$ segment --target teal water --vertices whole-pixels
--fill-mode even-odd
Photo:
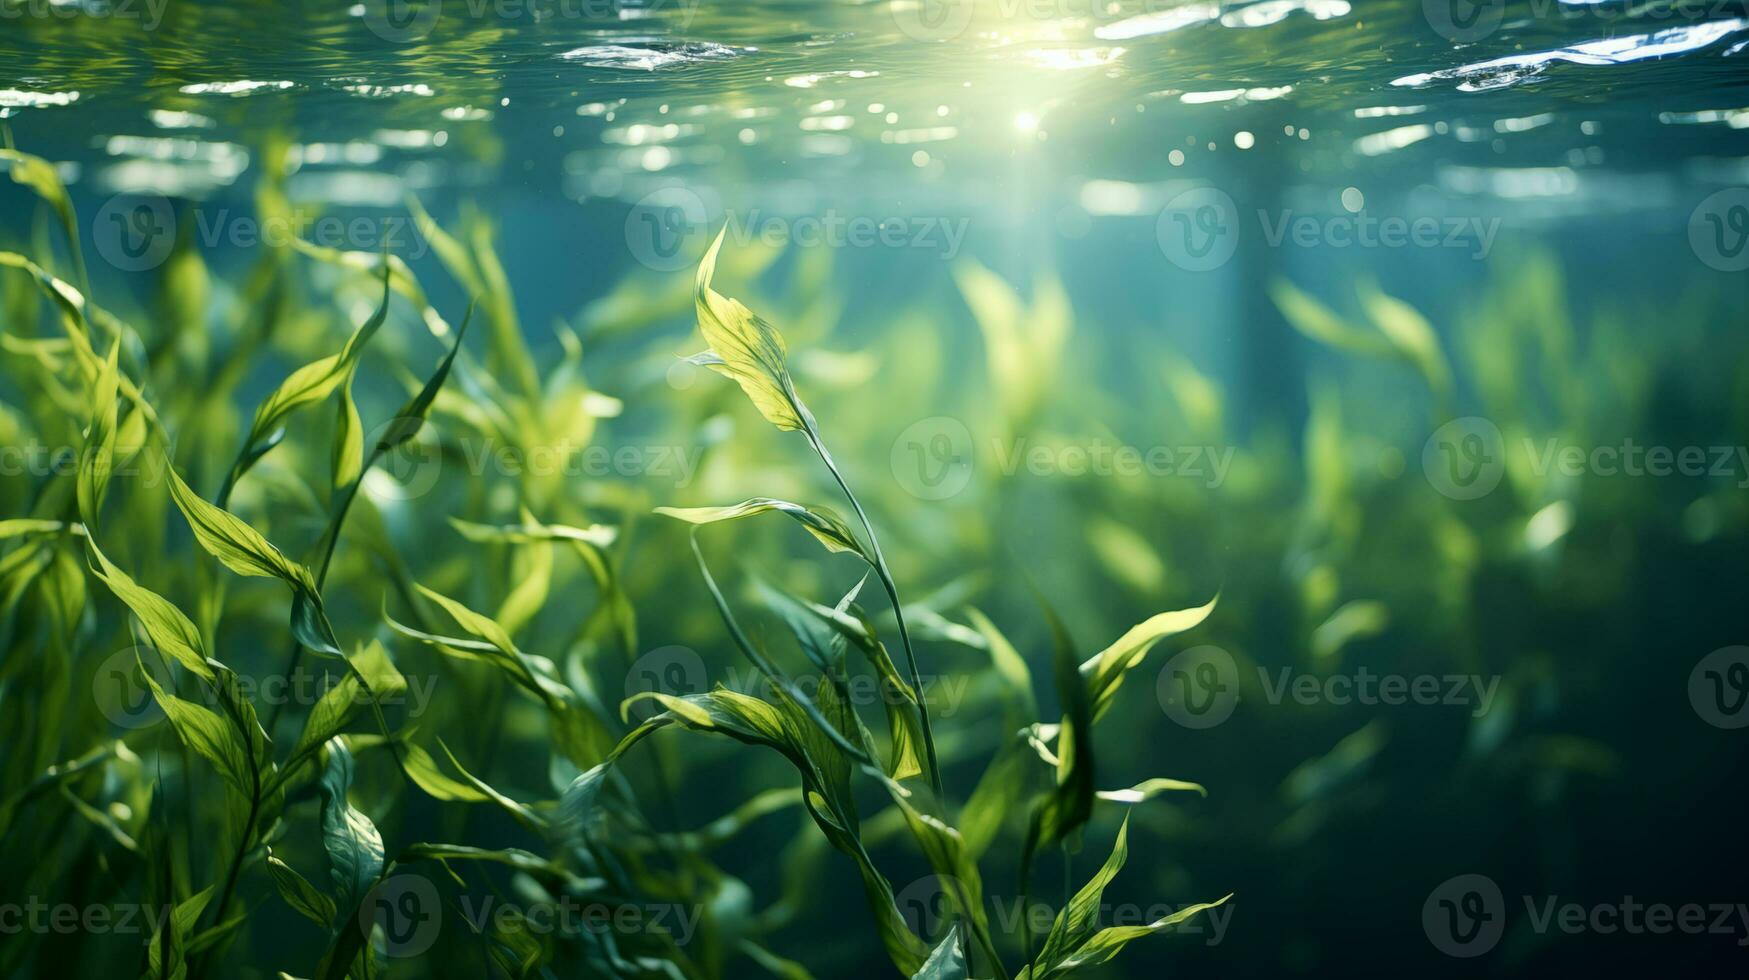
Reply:
[[[1050,706],[1050,639],[1031,596],[1036,582],[1089,653],[1157,611],[1222,599],[1205,630],[1158,648],[1102,728],[1101,789],[1172,775],[1208,785],[1206,801],[1137,806],[1124,902],[1239,896],[1221,930],[1142,940],[1094,976],[1531,976],[1586,971],[1738,972],[1749,933],[1741,825],[1749,660],[1740,608],[1749,517],[1749,12],[1741,2],[972,0],[441,0],[311,4],[177,0],[0,0],[0,117],[15,147],[53,162],[77,209],[94,295],[143,324],[158,316],[179,242],[211,267],[215,310],[227,310],[264,247],[308,242],[406,258],[452,323],[470,298],[410,216],[411,198],[450,228],[483,213],[542,376],[580,345],[597,447],[664,446],[707,459],[694,481],[641,472],[549,493],[593,517],[783,493],[834,493],[683,356],[699,349],[689,289],[704,248],[726,228],[722,288],[776,321],[853,485],[865,490],[907,595],[930,596],[926,653],[952,661],[973,599],[1009,630]],[[733,661],[678,533],[631,532],[627,573],[648,657],[685,645],[712,666]],[[762,940],[824,977],[890,975],[853,874],[840,863]],[[677,749],[678,771],[703,770],[657,824],[691,830],[791,776],[730,752]],[[717,859],[768,913],[800,826],[761,824]],[[281,930],[276,906],[224,962],[249,978],[309,963],[323,936]],[[1728,930],[1606,929],[1589,913],[1633,901],[1725,908]],[[312,273],[313,316],[276,342],[306,358],[369,298]],[[1007,722],[988,684],[947,765],[964,801]],[[26,252],[53,237],[35,197],[0,186],[0,244]],[[532,801],[557,796],[528,725],[509,739],[529,750],[486,774]],[[1087,472],[1085,455],[1103,446],[1165,450],[1177,474]],[[1367,673],[1438,680],[1437,704],[1344,695]],[[378,495],[384,523],[418,559],[437,514]],[[243,503],[314,526],[290,480]],[[281,165],[291,225],[262,224],[256,195]],[[914,854],[892,876],[902,904],[938,900]],[[1072,865],[1082,881],[1107,849],[1116,820],[1098,822]],[[460,953],[440,963],[397,962],[391,975],[481,975]],[[1179,683],[1232,714],[1205,726],[1171,696]],[[510,821],[478,821],[467,843],[526,846]],[[1013,859],[987,867],[992,903],[1013,895]],[[242,389],[242,417],[280,374],[261,368]],[[1585,909],[1574,930],[1538,917],[1548,902]],[[509,490],[444,505],[481,504],[514,521]],[[609,702],[635,687],[622,672],[593,678]],[[229,312],[197,323],[230,350]],[[1046,901],[1061,900],[1055,854],[1042,863]],[[731,957],[715,976],[756,976],[752,960]],[[276,899],[260,880],[242,894],[253,911]],[[445,405],[447,433],[465,432],[466,406]],[[407,823],[459,830],[421,809]],[[393,329],[429,344],[411,315]],[[986,268],[1014,289],[979,289]]]
[[[241,211],[269,139],[293,141],[291,197],[379,222],[353,248],[390,237],[406,193],[430,197],[440,213],[466,195],[504,217],[514,262],[538,277],[574,280],[574,291],[527,291],[533,322],[576,313],[578,298],[642,264],[669,271],[692,262],[726,220],[743,240],[840,242],[873,282],[893,262],[938,285],[945,260],[965,252],[1023,275],[1035,258],[1121,273],[1129,289],[1085,291],[1108,319],[1133,322],[1185,310],[1188,320],[1255,319],[1242,284],[1300,264],[1317,269],[1402,265],[1419,287],[1472,281],[1497,246],[1525,236],[1570,234],[1629,278],[1710,270],[1685,259],[1742,246],[1742,195],[1713,196],[1744,184],[1745,11],[1729,3],[1264,2],[1244,4],[1138,2],[702,3],[691,0],[305,5],[10,1],[0,42],[9,77],[0,105],[21,144],[62,163],[81,196],[146,195],[102,234],[165,237],[167,200],[206,203],[209,215]],[[214,216],[203,225],[207,246],[220,253],[239,233]],[[1236,251],[1243,266],[1183,278]],[[1189,256],[1195,239],[1218,239],[1211,258]]]

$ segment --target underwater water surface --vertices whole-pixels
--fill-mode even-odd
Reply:
[[[1740,974],[1749,938],[1742,818],[1749,706],[1749,7],[1692,0],[368,0],[357,5],[200,0],[0,0],[0,571],[0,976],[185,977],[784,977],[1529,976],[1615,970]]]

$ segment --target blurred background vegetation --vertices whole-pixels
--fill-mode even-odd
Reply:
[[[1573,934],[1532,924],[1543,903],[1741,905],[1744,655],[1740,597],[1749,555],[1749,375],[1742,275],[1697,263],[1681,232],[1691,193],[1690,128],[1668,127],[1608,144],[1626,173],[1676,178],[1654,219],[1596,204],[1514,222],[1539,201],[1447,199],[1427,213],[1510,219],[1486,252],[1264,248],[1254,235],[1216,272],[1163,264],[1151,205],[1118,215],[1091,206],[1133,193],[1154,202],[1160,146],[1200,146],[1210,124],[1175,116],[1159,138],[1100,138],[1140,91],[1291,81],[1319,94],[1250,109],[1247,134],[1287,131],[1288,148],[1194,163],[1251,209],[1366,198],[1412,215],[1435,163],[1495,150],[1486,140],[1354,171],[1352,112],[1396,75],[1451,59],[1395,4],[1350,37],[1315,34],[1310,14],[1202,56],[1175,45],[1110,88],[1049,89],[1062,157],[990,164],[985,189],[928,181],[945,149],[915,165],[919,214],[969,223],[964,250],[782,246],[737,232],[760,205],[790,229],[822,207],[779,208],[787,166],[807,167],[815,206],[874,172],[863,212],[903,198],[916,150],[881,141],[809,164],[806,125],[715,167],[701,150],[840,96],[781,81],[876,64],[907,122],[933,116],[945,68],[909,47],[874,62],[818,54],[780,29],[852,13],[652,14],[676,38],[772,43],[774,63],[727,62],[722,74],[574,84],[533,59],[582,42],[558,28],[491,34],[477,18],[395,57],[330,15],[287,14],[298,41],[277,48],[235,22],[262,9],[171,4],[145,41],[95,21],[24,19],[2,49],[27,91],[87,93],[77,108],[15,99],[0,238],[0,549],[0,906],[182,907],[190,920],[156,935],[58,927],[0,936],[0,975],[319,976],[368,891],[338,874],[330,826],[366,822],[444,923],[411,949],[390,922],[355,975],[875,976],[897,972],[855,862],[832,850],[781,754],[697,732],[661,731],[626,749],[592,801],[575,790],[622,736],[659,710],[644,694],[699,695],[718,685],[779,701],[731,638],[681,523],[652,511],[771,497],[840,512],[863,545],[869,535],[803,437],[768,425],[738,386],[683,358],[700,350],[693,270],[711,233],[730,225],[714,283],[781,331],[793,380],[884,548],[915,644],[952,823],[973,840],[995,950],[1016,974],[1027,938],[1013,925],[1030,822],[1051,793],[1057,721],[1073,714],[1053,661],[1094,656],[1155,614],[1216,603],[1205,620],[1150,647],[1093,731],[1089,793],[1173,777],[1206,789],[1103,799],[1031,868],[1031,898],[1054,912],[1101,867],[1127,815],[1128,862],[1104,895],[1101,926],[1234,897],[1088,971],[1093,975],[1534,975],[1556,969],[1715,968],[1740,956],[1749,923],[1713,935]],[[820,675],[781,592],[833,609],[870,570],[775,514],[698,529],[697,544],[743,629],[786,674]],[[259,818],[153,703],[144,681],[232,710],[119,600],[92,547],[185,614],[205,653],[235,673],[287,782]],[[310,569],[344,659],[322,656],[288,628],[298,582],[234,576],[195,539],[163,466]],[[860,836],[903,925],[931,947],[953,918],[916,832],[879,778],[856,775]],[[465,925],[484,897],[523,911],[571,895],[697,925],[558,937],[518,921]],[[262,429],[257,408],[299,368],[338,354],[383,301],[382,253],[397,256],[385,321],[327,388]],[[1439,900],[1465,874],[1498,886],[1504,936],[1454,957]],[[623,141],[557,152],[563,125],[623,136],[691,100],[710,139],[673,141],[674,167]],[[297,747],[348,670],[406,689],[387,705],[338,718],[347,748]],[[671,264],[636,238],[643,192],[683,188],[704,211]],[[1498,94],[1490,115],[1605,114],[1581,78]],[[100,443],[111,347],[122,405],[108,504],[81,498],[85,453]],[[183,134],[136,146],[116,119],[145,107],[207,116],[234,144]],[[1596,450],[1701,450],[1705,473],[1633,474]],[[441,165],[424,158],[443,122],[380,88],[444,85],[453,142]],[[904,673],[893,611],[870,576],[855,601]],[[940,116],[977,130],[1004,78],[979,61],[976,93]],[[142,268],[117,248],[149,218],[177,231]],[[856,704],[883,761],[900,727],[876,695]],[[1619,98],[1649,128],[1646,92],[1681,88],[1645,65]],[[1347,697],[1367,677],[1434,686],[1425,700]],[[1683,97],[1741,104],[1741,86],[1707,65]],[[284,78],[286,90],[237,100],[198,85]],[[307,136],[350,99],[354,144]],[[428,593],[493,619],[518,657]],[[435,391],[418,433],[391,425]],[[903,780],[927,813],[939,806],[921,774]],[[1338,126],[1337,152],[1292,132]],[[371,463],[344,479],[351,431]],[[237,241],[246,224],[297,232]],[[1436,92],[1428,118],[1464,116]],[[1078,196],[1039,189],[1074,177]]]

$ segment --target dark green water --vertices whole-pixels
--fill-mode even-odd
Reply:
[[[1749,756],[1749,628],[1742,613],[1749,535],[1749,15],[1741,2],[938,0],[611,0],[306,3],[0,0],[0,116],[18,149],[50,161],[71,193],[94,298],[142,329],[149,392],[171,403],[228,377],[224,407],[183,412],[176,457],[211,496],[256,404],[290,368],[333,350],[377,297],[324,267],[297,274],[299,310],[259,350],[242,343],[251,268],[294,242],[403,257],[451,324],[471,297],[408,204],[490,241],[539,378],[580,348],[580,375],[550,382],[512,452],[576,457],[537,480],[469,436],[517,384],[514,368],[488,356],[422,438],[435,453],[364,489],[405,564],[494,609],[530,568],[457,550],[444,519],[613,523],[640,632],[632,666],[603,664],[581,619],[597,598],[576,568],[518,640],[599,701],[746,681],[679,531],[649,510],[768,496],[837,501],[835,488],[724,381],[675,358],[701,349],[690,297],[695,267],[726,227],[718,284],[783,330],[798,383],[874,519],[948,701],[938,706],[948,798],[964,802],[1015,721],[965,607],[989,613],[1028,663],[1046,722],[1058,717],[1039,591],[1087,657],[1154,613],[1220,601],[1206,623],[1153,649],[1097,731],[1100,790],[1171,776],[1208,787],[1135,805],[1128,862],[1102,922],[1235,894],[1202,929],[1140,939],[1094,976],[1532,976],[1600,971],[1740,974],[1749,937],[1741,775]],[[892,976],[850,863],[797,844],[818,830],[790,808],[713,853],[711,913],[821,977]],[[795,774],[744,746],[673,735],[660,774],[629,777],[657,830],[695,830]],[[67,810],[38,809],[1,854],[0,902],[92,902],[133,860]],[[494,719],[460,754],[517,800],[553,801],[580,767],[550,759],[544,726],[446,679],[420,737]],[[0,705],[19,744],[0,801],[96,738],[46,736],[20,705],[46,698],[84,705],[91,666],[110,652],[84,623],[62,688],[20,666],[43,654],[9,604]],[[252,918],[208,976],[308,976],[328,942],[255,872],[237,892]],[[832,604],[859,576],[762,523],[703,535],[736,602],[750,568]],[[494,809],[402,800],[385,765],[366,805],[392,838],[540,850],[541,838]],[[32,359],[20,338],[0,387],[0,425],[9,440],[2,519],[45,516],[56,475],[14,465],[53,430],[33,423]],[[314,540],[326,514],[326,447],[316,441],[237,500],[281,539]],[[132,974],[141,958],[114,935],[0,933],[17,976]],[[377,608],[402,616],[394,562],[337,565],[340,612],[408,663],[422,648],[383,626]],[[283,609],[232,596],[225,660],[264,676],[278,668]],[[74,278],[36,196],[0,186],[0,245]],[[889,812],[881,854],[901,912],[925,934],[941,892]],[[403,374],[426,375],[437,348],[409,306],[378,341],[399,358],[360,403],[386,416]],[[1122,811],[1099,809],[1066,878],[1056,852],[1040,858],[1034,897],[1055,906],[1104,859]],[[480,942],[447,928],[431,955],[386,958],[390,976],[487,974]],[[983,865],[990,908],[1014,910],[1017,842],[1003,838]],[[761,976],[753,957],[685,944],[687,976]],[[183,532],[144,578],[204,589]],[[320,879],[322,850],[306,828],[277,849]],[[802,903],[775,909],[790,866],[810,869]],[[120,799],[113,773],[80,797],[100,809]],[[196,891],[217,859],[179,851]],[[805,667],[776,619],[759,637]],[[188,302],[187,255],[202,265],[201,305]],[[596,975],[561,956],[536,975]],[[160,530],[133,541],[135,563],[166,541]],[[871,578],[860,600],[893,625]],[[865,835],[886,800],[863,799]],[[997,944],[1020,959],[1012,922]]]

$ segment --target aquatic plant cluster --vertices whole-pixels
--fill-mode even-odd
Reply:
[[[1749,940],[1736,772],[1749,752],[1749,654],[1737,610],[1749,536],[1749,337],[1740,328],[1749,231],[1741,11],[1680,3],[1384,4],[1323,0],[693,4],[692,0],[372,0],[331,10],[257,4],[1,1],[0,156],[0,977],[290,978],[531,977],[1003,980],[1180,975],[1532,975],[1737,962]]]
[[[163,267],[157,304],[139,327],[92,297],[70,196],[44,160],[7,148],[12,176],[43,201],[31,255],[4,251],[9,444],[34,446],[8,481],[4,539],[6,792],[0,812],[12,861],[30,852],[3,955],[9,972],[60,957],[158,977],[233,975],[245,964],[291,976],[391,976],[448,959],[512,975],[810,976],[773,938],[830,923],[855,953],[831,969],[925,977],[1076,975],[1155,933],[1223,937],[1234,896],[1224,892],[1116,905],[1104,896],[1129,857],[1130,816],[1206,788],[1159,772],[1116,786],[1100,775],[1153,757],[1094,764],[1127,742],[1138,699],[1192,733],[1225,723],[1241,696],[1305,712],[1318,732],[1345,706],[1451,708],[1470,726],[1463,753],[1551,791],[1618,765],[1602,743],[1523,728],[1556,666],[1472,649],[1414,674],[1345,663],[1419,602],[1424,630],[1470,632],[1475,591],[1502,574],[1524,589],[1588,574],[1563,554],[1581,520],[1561,444],[1448,413],[1454,372],[1431,325],[1409,306],[1365,285],[1358,323],[1283,281],[1273,299],[1304,336],[1417,381],[1432,413],[1420,491],[1402,491],[1403,454],[1353,434],[1333,389],[1314,389],[1298,503],[1288,474],[1224,434],[1220,392],[1183,359],[1166,362],[1173,421],[1221,478],[1168,480],[1168,511],[1292,515],[1229,559],[1241,595],[1151,615],[1085,658],[1024,561],[1004,591],[1035,621],[1007,631],[971,602],[990,582],[975,563],[932,595],[906,597],[916,571],[885,557],[879,520],[964,491],[1025,522],[1024,437],[993,438],[987,487],[954,470],[979,454],[957,418],[927,417],[899,435],[874,509],[826,445],[835,430],[804,401],[781,330],[717,287],[721,234],[686,283],[703,351],[674,362],[659,393],[702,400],[682,428],[767,425],[785,459],[673,485],[669,499],[783,467],[780,486],[828,492],[805,503],[762,495],[723,505],[657,504],[622,474],[581,491],[568,467],[525,465],[544,445],[574,456],[628,406],[586,384],[580,336],[561,326],[564,357],[544,371],[530,350],[483,217],[453,235],[411,202],[420,233],[473,304],[445,315],[399,256],[268,241],[228,300],[186,242]],[[1063,380],[1069,312],[1048,282],[1031,301],[969,261],[959,284],[985,335],[998,433],[1032,432]],[[1573,345],[1551,261],[1528,254],[1471,325],[1475,364],[1494,419],[1585,418],[1603,410],[1578,383],[1550,385],[1551,406],[1528,405],[1512,335],[1552,352]],[[1158,502],[1162,472],[1095,463],[1143,455],[1108,433],[1053,441],[1046,481],[1095,473],[1106,494],[1074,496],[1094,569],[1137,596],[1194,591],[1125,520]],[[1363,801],[1392,729],[1376,718],[1285,775],[1272,842],[1301,846]],[[1295,658],[1273,670],[1244,653],[1262,621],[1150,662],[1160,641],[1196,634],[1235,602],[1307,624]],[[1746,514],[1730,491],[1695,499],[1681,518],[1691,537],[1741,536]],[[727,869],[743,836],[781,844],[782,871],[764,895]],[[808,895],[834,860],[854,874],[862,910],[816,908]],[[722,655],[644,643],[652,608]],[[689,565],[703,590],[695,609],[643,591]],[[248,410],[240,394],[270,350],[294,361]],[[1415,558],[1366,556],[1363,528],[1382,520]],[[629,577],[641,515],[650,512],[655,577]],[[951,546],[1012,562],[963,514]],[[1245,564],[1283,560],[1291,572],[1270,599]],[[1071,853],[1096,843],[1111,856],[1079,882]],[[468,442],[518,447],[489,466],[468,458]],[[256,194],[264,217],[287,205],[271,175]],[[697,738],[741,743],[726,755],[695,756]],[[1459,515],[1508,479],[1486,517]],[[1424,581],[1390,572],[1403,561],[1438,573]],[[798,809],[793,835],[758,833]],[[935,574],[956,565],[910,543]],[[729,389],[698,384],[697,368],[732,379]],[[777,772],[743,765],[742,754],[769,755]],[[1629,343],[1605,322],[1600,351]],[[1216,785],[1223,766],[1184,760]],[[1148,827],[1182,836],[1184,815]],[[1021,655],[1010,633],[1049,651]],[[734,587],[717,576],[739,557]]]
[[[570,963],[607,975],[718,976],[741,958],[794,977],[807,971],[766,948],[746,890],[706,857],[761,814],[796,806],[859,874],[873,932],[898,973],[928,977],[1071,975],[1227,900],[1186,905],[1140,925],[1101,925],[1101,895],[1127,857],[1124,827],[1105,866],[1035,932],[1023,919],[1019,965],[991,929],[978,860],[1017,819],[1021,894],[1035,862],[1080,834],[1098,805],[1125,806],[1202,786],[1165,777],[1106,792],[1094,783],[1095,724],[1158,641],[1198,626],[1215,604],[1153,616],[1083,662],[1050,611],[1060,718],[1014,727],[990,772],[958,804],[950,797],[909,617],[950,625],[928,606],[906,606],[871,519],[826,447],[824,428],[800,397],[778,329],[712,285],[722,237],[705,254],[692,292],[706,351],[685,360],[733,379],[767,423],[800,436],[858,518],[855,529],[831,508],[760,496],[722,507],[656,507],[656,513],[699,527],[770,513],[793,519],[829,553],[856,558],[866,573],[844,594],[811,598],[758,579],[759,604],[782,623],[815,675],[802,682],[744,627],[693,533],[690,550],[727,636],[765,682],[757,695],[720,685],[694,694],[651,689],[620,700],[602,675],[638,670],[637,617],[620,573],[619,527],[582,520],[553,472],[529,469],[475,521],[452,511],[444,531],[468,546],[419,575],[399,547],[371,481],[429,431],[433,414],[461,418],[514,442],[591,424],[576,337],[563,364],[542,378],[526,345],[485,226],[456,239],[416,209],[422,233],[477,302],[451,325],[396,255],[338,251],[299,239],[266,248],[245,285],[235,343],[265,343],[300,315],[292,284],[312,270],[360,292],[362,316],[338,348],[291,371],[261,400],[238,439],[222,427],[245,361],[208,385],[179,382],[191,354],[173,324],[201,318],[210,285],[198,254],[184,251],[167,267],[164,321],[145,333],[93,300],[71,201],[48,162],[7,148],[10,171],[55,213],[64,252],[0,253],[10,270],[8,350],[31,364],[12,380],[33,410],[9,421],[75,448],[68,460],[18,488],[25,516],[5,520],[9,694],[40,694],[9,713],[14,764],[31,773],[0,810],[14,841],[60,823],[62,802],[103,836],[67,859],[113,867],[122,894],[136,897],[148,976],[221,975],[268,897],[326,933],[326,948],[286,972],[333,978],[381,973],[388,958],[425,953],[441,910],[434,880],[469,889],[495,865],[515,872],[517,896],[469,920],[491,961],[517,976]],[[726,737],[785,759],[801,785],[755,795],[701,830],[656,829],[628,769],[644,770],[659,801],[683,778],[636,748],[667,727]],[[396,838],[353,801],[367,777],[378,800],[409,807],[413,798],[498,809],[528,847]],[[857,795],[866,786],[882,795],[882,837],[907,833],[942,887],[944,918],[920,932],[901,915],[892,885],[875,861]],[[400,373],[406,401],[368,425],[354,385],[397,306],[444,347],[434,367]],[[496,744],[534,736],[554,790],[522,801],[475,774],[495,745],[466,762],[470,738],[430,722],[444,716],[474,719]],[[1014,708],[1034,713],[1030,670],[992,621],[978,614],[958,642],[984,651]],[[321,479],[304,487],[321,520],[271,518],[272,504],[250,488],[299,477],[304,452],[326,460]],[[528,649],[532,622],[580,587],[592,593],[559,658]],[[278,637],[285,661],[274,675],[247,679],[225,648]],[[489,600],[475,560],[496,549],[510,557],[508,588]],[[862,590],[873,578],[903,653],[901,672]],[[859,713],[850,677],[872,681],[886,716],[872,730]],[[470,358],[463,346],[475,317],[488,321],[485,358]],[[257,198],[263,213],[284,205],[270,181]],[[228,440],[239,447],[227,464],[203,451]],[[301,462],[270,477],[269,461],[297,453]],[[277,581],[279,598],[232,579]],[[209,496],[188,481],[218,477]]]

